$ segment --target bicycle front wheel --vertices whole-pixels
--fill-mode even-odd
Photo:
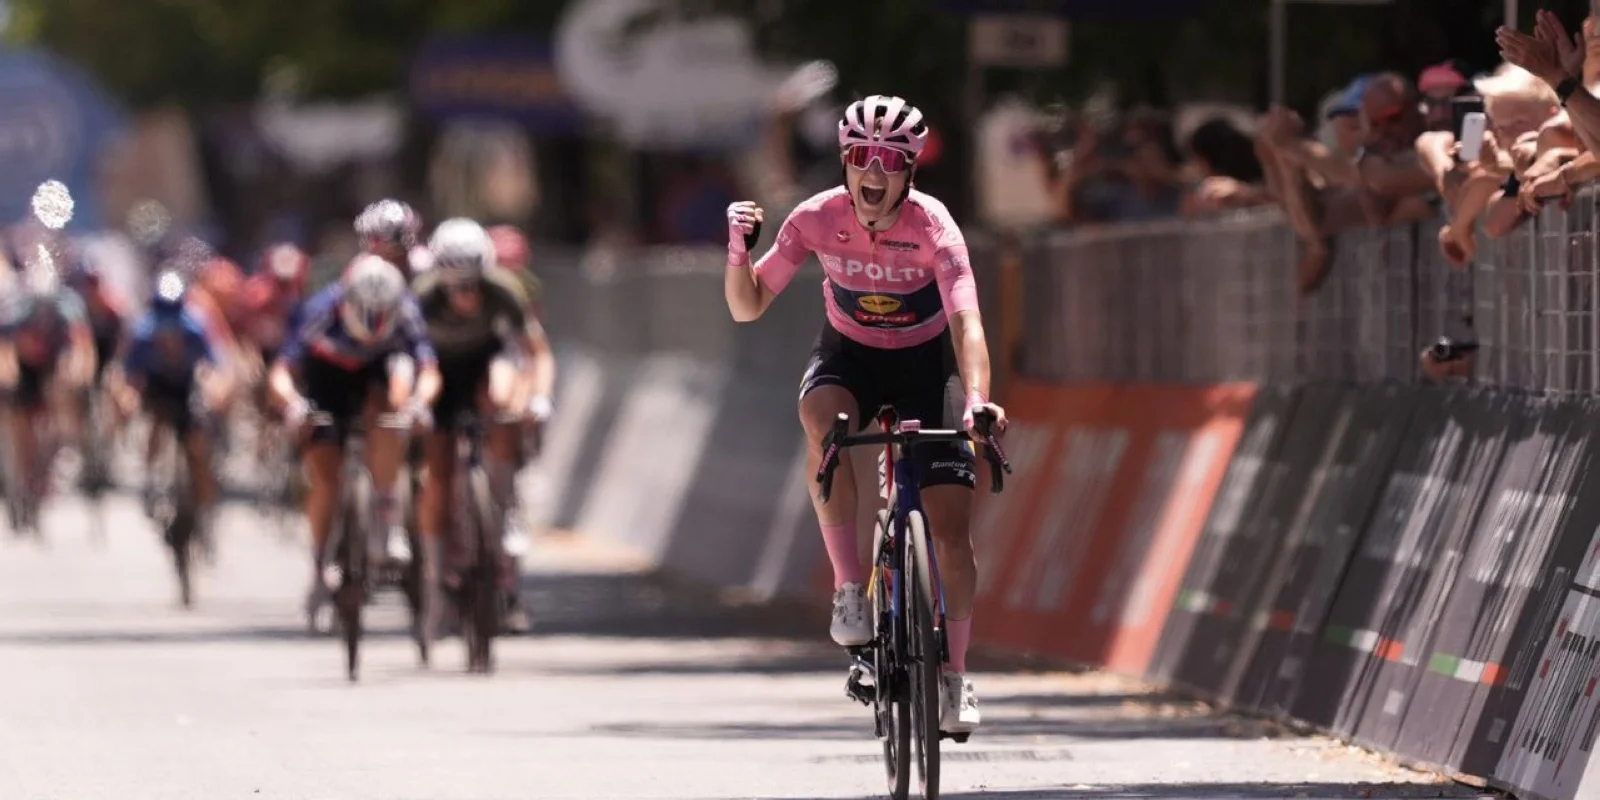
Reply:
[[[869,590],[876,629],[874,648],[876,730],[882,742],[888,790],[892,800],[904,800],[909,796],[913,729],[910,712],[910,694],[906,669],[907,657],[905,628],[904,577],[903,572],[883,570],[883,547],[894,544],[890,536],[892,521],[887,510],[878,512],[874,535],[874,560]],[[900,596],[899,615],[894,613],[896,595]]]
[[[939,696],[941,688],[942,652],[935,629],[936,604],[934,594],[925,521],[920,511],[912,511],[907,519],[904,576],[908,588],[906,610],[910,657],[909,664],[913,738],[922,797],[926,800],[936,800],[939,792],[940,758]]]
[[[468,645],[469,671],[486,674],[493,671],[493,641],[499,630],[501,606],[499,588],[499,543],[503,532],[497,522],[498,516],[485,471],[475,467],[469,474],[467,485],[471,507],[474,558],[470,571],[471,578],[466,589],[468,610],[463,621]]]
[[[340,532],[340,562],[341,580],[335,598],[343,631],[347,662],[347,678],[353,682],[359,680],[360,645],[362,634],[362,616],[366,590],[368,525],[373,517],[370,479],[363,476],[345,489],[345,496],[339,510],[338,525]]]

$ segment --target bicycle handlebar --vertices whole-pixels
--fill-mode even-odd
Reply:
[[[949,429],[918,429],[887,431],[871,434],[849,435],[850,418],[848,414],[840,413],[822,442],[823,456],[814,480],[820,484],[819,495],[824,503],[830,497],[833,474],[838,465],[841,451],[850,447],[883,444],[898,444],[906,446],[916,443],[969,441],[983,445],[983,457],[990,466],[992,493],[1001,493],[1004,487],[1004,475],[1012,472],[1011,466],[993,433],[992,426],[996,418],[992,413],[980,412],[975,416],[976,440],[965,431]]]

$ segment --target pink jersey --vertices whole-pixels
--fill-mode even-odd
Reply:
[[[761,283],[774,294],[782,292],[809,254],[815,253],[826,271],[823,287],[828,319],[836,330],[858,343],[887,350],[914,346],[934,339],[947,328],[947,314],[979,308],[965,239],[943,204],[929,195],[911,190],[893,227],[870,233],[856,218],[848,190],[843,186],[817,194],[796,207],[786,220],[772,249],[754,267]]]

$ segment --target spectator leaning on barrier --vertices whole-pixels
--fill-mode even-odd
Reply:
[[[1415,151],[1415,141],[1427,129],[1416,90],[1406,78],[1396,73],[1383,73],[1374,77],[1361,95],[1361,106],[1367,132],[1365,147],[1357,159],[1362,185],[1368,197],[1369,223],[1386,226],[1417,221],[1431,217],[1434,213],[1432,202],[1433,182]]]
[[[1600,19],[1585,19],[1581,36],[1571,37],[1555,14],[1542,10],[1538,14],[1533,37],[1504,26],[1497,31],[1497,41],[1506,60],[1527,70],[1545,84],[1565,111],[1536,134],[1529,168],[1520,191],[1520,211],[1531,214],[1550,199],[1569,199],[1575,187],[1600,177],[1600,167],[1596,161],[1597,144],[1600,140],[1600,101],[1595,83],[1600,76]],[[1562,150],[1578,150],[1576,157],[1562,161]]]
[[[1183,197],[1181,211],[1185,216],[1194,216],[1270,203],[1273,198],[1263,184],[1263,167],[1254,149],[1251,139],[1227,120],[1219,117],[1204,122],[1191,133],[1188,142],[1189,162],[1186,167],[1191,188]]]
[[[1304,122],[1295,112],[1282,107],[1271,108],[1261,122],[1255,146],[1269,193],[1279,201],[1303,248],[1300,270],[1302,292],[1315,287],[1326,273],[1330,258],[1330,232],[1365,220],[1360,177],[1356,162],[1365,138],[1360,115],[1360,99],[1370,77],[1362,76],[1324,103],[1322,133],[1318,141],[1308,138]]]
[[[1130,113],[1124,121],[1101,128],[1089,123],[1080,123],[1070,157],[1064,158],[1062,172],[1054,185],[1060,221],[1071,224],[1091,222],[1128,222],[1176,216],[1180,206],[1179,159],[1169,120],[1158,111],[1142,109]]]
[[[1417,85],[1420,94],[1425,123],[1430,131],[1447,131],[1453,129],[1454,117],[1452,110],[1452,100],[1471,89],[1471,84],[1463,72],[1449,61],[1425,69],[1419,75]]]
[[[1504,236],[1522,220],[1530,207],[1520,198],[1527,184],[1553,174],[1554,170],[1577,154],[1573,137],[1561,133],[1566,128],[1553,92],[1528,71],[1508,63],[1475,83],[1489,123],[1478,160],[1468,163],[1459,162],[1460,147],[1454,131],[1430,131],[1417,138],[1415,148],[1446,205],[1450,220],[1439,232],[1440,247],[1453,264],[1464,265],[1476,255],[1475,228],[1481,219],[1484,231],[1492,236]]]
[[[1301,289],[1306,292],[1319,285],[1331,262],[1331,236],[1341,230],[1366,225],[1400,224],[1426,218],[1433,213],[1429,198],[1433,188],[1431,176],[1414,151],[1415,138],[1425,130],[1424,120],[1415,90],[1402,75],[1387,72],[1353,82],[1344,101],[1330,108],[1328,124],[1345,125],[1349,122],[1336,122],[1358,108],[1363,139],[1359,151],[1349,155],[1307,138],[1303,121],[1293,111],[1279,107],[1268,111],[1257,144],[1271,191],[1279,197],[1305,251],[1300,265]]]

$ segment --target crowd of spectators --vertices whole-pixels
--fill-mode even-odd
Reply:
[[[1058,224],[1081,224],[1139,221],[1178,215],[1195,216],[1255,205],[1280,204],[1303,245],[1302,287],[1312,290],[1328,269],[1331,236],[1354,227],[1396,225],[1446,215],[1438,246],[1452,262],[1464,266],[1477,252],[1478,236],[1503,237],[1547,203],[1569,201],[1576,186],[1600,178],[1600,162],[1590,148],[1600,137],[1600,17],[1585,20],[1582,33],[1570,36],[1554,13],[1540,11],[1532,35],[1502,27],[1496,34],[1504,62],[1491,73],[1471,80],[1463,66],[1449,61],[1426,68],[1413,78],[1393,71],[1361,76],[1323,100],[1314,126],[1290,109],[1275,106],[1251,125],[1241,126],[1223,115],[1207,119],[1177,141],[1170,118],[1150,110],[1136,110],[1113,122],[1064,117],[1048,131],[1043,150],[1055,154],[1050,185]],[[1466,111],[1482,110],[1489,123],[1478,158],[1465,162],[1457,138]]]
[[[1469,79],[1469,71],[1453,61],[1430,66],[1413,77],[1392,71],[1360,76],[1322,100],[1314,125],[1289,108],[1275,107],[1246,126],[1217,116],[1193,128],[1177,145],[1171,124],[1156,112],[1137,111],[1108,126],[1074,118],[1057,125],[1044,149],[1055,153],[1050,183],[1056,223],[1071,225],[1140,221],[1163,217],[1204,215],[1254,205],[1279,205],[1301,244],[1298,276],[1301,293],[1314,291],[1331,269],[1334,235],[1358,227],[1400,225],[1443,217],[1437,245],[1451,264],[1465,267],[1477,254],[1481,237],[1503,238],[1552,203],[1568,204],[1578,188],[1600,178],[1600,15],[1584,19],[1581,32],[1572,35],[1553,12],[1540,10],[1531,34],[1502,26],[1495,35],[1503,63],[1487,74]],[[1471,112],[1482,112],[1487,122],[1476,158],[1461,143],[1464,121]],[[1429,375],[1467,374],[1471,359],[1441,363],[1423,355]]]

